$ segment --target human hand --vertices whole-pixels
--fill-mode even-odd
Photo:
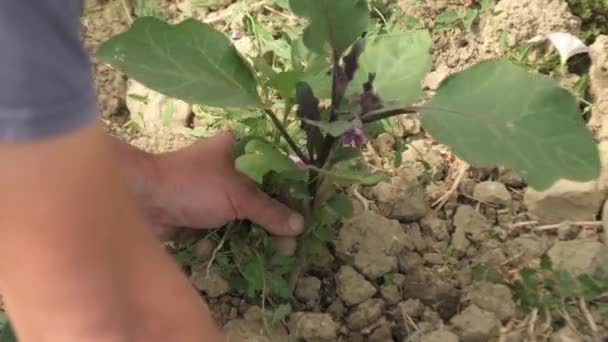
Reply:
[[[302,216],[267,195],[256,187],[255,183],[235,170],[232,152],[235,137],[229,132],[223,132],[180,150],[152,156],[152,177],[153,181],[144,182],[146,189],[142,190],[145,211],[153,222],[164,227],[212,228],[221,226],[235,219],[247,219],[260,225],[277,237],[277,246],[280,254],[292,254],[295,249],[294,237],[302,233],[305,224]]]

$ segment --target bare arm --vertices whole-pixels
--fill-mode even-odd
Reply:
[[[152,341],[151,335],[180,332],[183,338],[175,341],[219,340],[219,335],[201,301],[149,232],[117,169],[117,164],[108,141],[96,124],[63,137],[28,143],[0,144],[0,187],[3,191],[0,200],[0,230],[0,263],[1,285],[9,313],[21,341]]]

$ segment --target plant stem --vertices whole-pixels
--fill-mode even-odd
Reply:
[[[332,101],[331,104],[329,122],[334,122],[337,118],[337,109],[341,102],[343,95],[338,93],[338,73],[340,72],[339,57],[334,50],[333,59],[332,86],[332,92],[331,97]],[[328,133],[325,137],[323,144],[322,149],[317,158],[317,167],[323,167],[326,162],[332,148],[336,140],[337,139],[329,134]]]
[[[292,150],[305,164],[309,164],[309,160],[297,145],[281,122],[276,116],[272,110],[268,109],[264,109],[264,111],[270,118],[288,144]]]
[[[414,114],[418,112],[416,107],[406,107],[404,108],[398,108],[382,109],[370,112],[364,115],[361,120],[364,124],[373,122],[387,118],[399,115],[406,114]]]

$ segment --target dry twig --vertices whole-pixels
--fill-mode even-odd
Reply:
[[[585,318],[591,329],[593,337],[594,342],[601,342],[601,340],[599,336],[599,330],[597,325],[592,315],[588,309],[587,305],[584,298],[581,296],[578,300],[579,307]]]
[[[440,210],[450,198],[457,190],[460,183],[466,174],[467,170],[469,169],[469,165],[461,160],[461,165],[452,185],[446,193],[445,193],[431,205],[434,207],[436,207],[435,210]]]

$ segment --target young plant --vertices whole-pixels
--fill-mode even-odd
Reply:
[[[172,26],[155,17],[138,18],[129,30],[106,41],[97,52],[98,59],[113,66],[135,80],[161,93],[196,104],[242,111],[260,111],[275,127],[267,133],[244,136],[235,152],[237,169],[257,182],[263,189],[303,213],[307,219],[308,229],[301,239],[296,265],[291,273],[290,290],[315,243],[333,240],[333,227],[341,218],[352,214],[350,203],[340,186],[354,184],[373,185],[385,179],[385,175],[369,172],[361,161],[359,148],[366,140],[366,132],[383,120],[401,114],[420,114],[424,129],[438,141],[449,146],[458,157],[473,165],[504,165],[521,174],[533,188],[545,189],[561,177],[584,182],[598,177],[600,168],[597,148],[578,111],[575,98],[553,81],[532,73],[503,59],[488,60],[448,77],[440,86],[435,96],[425,104],[418,104],[422,94],[421,82],[431,67],[431,37],[426,30],[408,30],[366,34],[371,26],[369,5],[366,0],[290,0],[288,4],[293,13],[308,23],[300,37],[290,42],[291,66],[289,70],[277,71],[263,58],[247,59],[236,50],[228,36],[193,18]],[[249,245],[237,246],[233,243],[233,249],[250,250],[250,262],[240,265],[249,270],[240,272],[255,276],[274,263],[284,272],[283,263]],[[259,238],[259,246],[266,246],[267,239]]]

